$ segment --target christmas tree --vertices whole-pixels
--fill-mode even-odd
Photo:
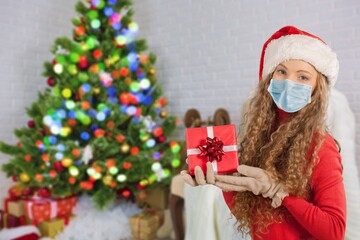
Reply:
[[[2,169],[8,176],[21,183],[30,192],[35,191],[39,196],[65,197],[70,195],[91,194],[97,206],[103,207],[110,203],[118,196],[126,198],[137,196],[144,198],[143,189],[148,188],[157,188],[169,185],[173,172],[180,164],[179,154],[180,144],[176,141],[167,139],[175,127],[175,118],[168,115],[165,107],[168,101],[162,95],[161,87],[157,83],[156,71],[154,67],[156,56],[152,53],[145,54],[147,48],[145,39],[137,39],[138,26],[132,19],[134,13],[129,0],[93,0],[77,3],[76,7],[79,17],[73,19],[73,40],[66,37],[56,39],[51,51],[55,57],[51,61],[44,64],[44,75],[49,86],[39,94],[38,100],[26,109],[30,119],[27,126],[14,130],[19,142],[15,145],[0,142],[0,151],[12,156],[9,162],[3,165]]]

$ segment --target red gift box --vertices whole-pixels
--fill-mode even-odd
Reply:
[[[77,200],[77,198],[73,196],[71,197],[69,197],[60,199],[56,199],[57,203],[57,215],[60,217],[64,216],[68,216],[72,214],[72,211],[76,204]]]
[[[186,139],[188,162],[188,170],[191,175],[194,175],[194,170],[196,166],[200,166],[205,174],[206,171],[206,164],[209,160],[211,162],[215,173],[222,174],[229,173],[237,171],[238,163],[238,158],[236,140],[236,132],[235,127],[232,123],[231,125],[213,126],[209,127],[191,128],[186,128]]]
[[[47,220],[53,219],[57,217],[64,217],[71,214],[73,209],[76,204],[76,197],[69,197],[67,198],[58,199],[44,198],[33,198],[25,200],[25,216],[30,219],[31,219],[36,223]]]
[[[0,216],[1,221],[1,225],[0,229],[3,228],[13,228],[24,225],[25,224],[25,220],[24,216],[18,217],[0,210],[0,212],[1,218]]]

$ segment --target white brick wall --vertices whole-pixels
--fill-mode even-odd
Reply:
[[[337,88],[346,95],[356,116],[357,124],[357,147],[360,143],[360,72],[359,68],[360,58],[360,0],[305,0],[301,1],[279,0],[258,0],[250,1],[228,0],[204,0],[200,1],[182,0],[166,1],[162,0],[142,1],[135,0],[135,20],[139,23],[141,36],[147,39],[150,50],[158,55],[157,72],[165,94],[170,100],[170,114],[182,117],[187,109],[194,107],[200,110],[203,119],[213,114],[217,108],[223,107],[229,110],[232,122],[238,125],[241,107],[249,92],[257,83],[259,57],[263,42],[276,30],[285,25],[295,25],[321,37],[338,53],[341,67]],[[0,44],[2,51],[0,58],[0,100],[2,111],[0,118],[0,140],[16,143],[12,133],[14,128],[25,125],[28,119],[25,113],[25,107],[30,105],[36,98],[37,91],[43,89],[47,80],[41,76],[43,62],[51,60],[50,49],[55,38],[64,35],[70,36],[72,29],[70,21],[75,15],[74,7],[76,0],[59,1],[39,0],[19,0],[15,1],[2,1],[0,9]],[[0,172],[0,199],[2,199],[9,183]],[[0,163],[7,162],[8,156],[0,155]],[[177,133],[182,136],[182,130]],[[356,153],[359,159],[360,151]]]
[[[257,84],[260,53],[264,42],[275,31],[284,25],[293,25],[319,36],[324,40],[337,52],[340,63],[340,70],[338,82],[335,87],[347,96],[351,107],[356,116],[357,126],[357,146],[360,147],[360,5],[360,1],[354,0],[345,1],[335,0],[309,0],[301,1],[279,0],[264,1],[208,0],[199,1],[183,0],[164,1],[158,0],[151,1],[136,1],[135,8],[135,20],[139,23],[141,36],[147,39],[150,50],[155,52],[158,56],[157,68],[160,80],[170,101],[171,113],[182,117],[188,108],[194,107],[200,110],[203,120],[212,115],[217,108],[224,107],[230,112],[232,123],[239,124],[241,107],[249,92]],[[358,166],[360,164],[360,151],[357,151]]]

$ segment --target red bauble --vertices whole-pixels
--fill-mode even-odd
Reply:
[[[86,70],[88,67],[89,66],[88,61],[86,57],[87,56],[81,55],[79,59],[78,66],[81,70]]]
[[[140,190],[144,190],[147,186],[148,185],[143,185],[139,182],[137,185],[137,189]]]
[[[45,198],[49,198],[51,195],[50,191],[46,188],[40,188],[38,191],[38,195]]]
[[[64,169],[63,164],[62,166],[61,162],[55,162],[54,165],[54,169],[59,172],[63,171]]]
[[[35,122],[33,120],[29,120],[31,121],[28,121],[27,125],[29,125],[27,126],[31,128],[35,127]]]
[[[166,141],[166,137],[162,135],[163,136],[159,136],[157,139],[158,142],[161,143],[162,143]]]
[[[95,59],[100,59],[101,58],[103,54],[101,50],[99,49],[95,49],[97,50],[94,50],[92,54]]]
[[[53,78],[48,78],[47,83],[50,87],[51,85],[51,87],[55,85],[55,79]]]
[[[22,192],[22,195],[25,196],[29,196],[33,194],[33,192],[30,188],[26,188],[28,189],[24,189]]]
[[[17,180],[17,176],[13,175],[15,176],[12,176],[12,179],[15,183]]]

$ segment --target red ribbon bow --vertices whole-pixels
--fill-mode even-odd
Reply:
[[[222,155],[224,155],[223,146],[224,145],[223,142],[216,137],[212,138],[207,137],[206,140],[206,142],[198,146],[201,152],[199,155],[201,157],[207,157],[210,162],[217,161],[221,161],[222,159]]]

